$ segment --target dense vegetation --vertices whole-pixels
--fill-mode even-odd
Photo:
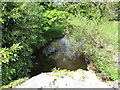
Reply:
[[[6,2],[2,3],[2,19],[0,19],[0,20],[2,24],[2,48],[0,48],[0,55],[2,66],[2,77],[3,85],[9,84],[11,81],[19,79],[20,78],[27,77],[31,76],[29,74],[31,71],[32,66],[33,68],[32,59],[35,57],[31,55],[48,41],[52,38],[56,37],[60,35],[65,34],[69,36],[71,40],[77,41],[75,42],[79,43],[82,39],[85,43],[81,50],[80,48],[76,46],[77,50],[77,52],[82,53],[85,55],[87,60],[94,62],[95,66],[101,71],[105,73],[109,76],[114,80],[118,80],[118,75],[116,63],[115,58],[118,52],[118,36],[118,27],[116,22],[114,21],[109,21],[109,20],[117,17],[116,11],[118,7],[117,3],[108,2],[102,3],[95,2],[87,3],[82,3],[64,2],[62,3],[44,2],[26,3],[20,2]]]

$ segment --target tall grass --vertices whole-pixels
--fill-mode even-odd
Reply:
[[[113,22],[109,21],[104,21],[104,23],[98,27],[101,29],[101,30],[103,34],[104,38],[105,39],[107,43],[111,44],[112,41],[112,44],[115,43],[119,42],[118,41],[118,21],[111,21]]]
[[[88,59],[93,60],[96,67],[101,71],[105,73],[109,76],[114,80],[117,80],[118,78],[117,60],[118,50],[118,24],[115,22],[111,22],[106,19],[101,20],[101,22],[100,22],[97,20],[90,20],[86,17],[84,17],[80,15],[79,15],[75,17],[73,16],[68,19],[68,21],[69,25],[73,27],[71,29],[69,26],[70,31],[68,35],[69,35],[70,39],[75,41],[79,44],[82,40],[85,42],[82,47],[76,47],[78,48],[77,51],[81,52],[79,53],[84,53],[87,58]]]
[[[118,58],[118,42],[119,44],[118,39],[118,22],[114,21],[112,22],[108,21],[104,21],[104,23],[98,27],[101,29],[101,30],[105,46],[102,50],[99,51],[99,57],[100,57],[101,56],[100,60],[99,58],[99,61],[102,63],[98,63],[98,61],[95,62],[96,64],[100,69],[101,70],[102,70],[108,74],[106,75],[110,75],[108,76],[112,77],[113,80],[117,80],[118,78],[118,62],[117,64]],[[100,55],[101,52],[103,54],[101,55],[103,56]]]

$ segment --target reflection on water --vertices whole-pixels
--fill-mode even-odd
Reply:
[[[65,37],[64,35],[64,37],[55,41],[50,42],[48,45],[41,49],[37,51],[33,54],[37,57],[33,60],[33,66],[34,66],[32,70],[31,71],[31,76],[34,76],[41,73],[42,72],[46,72],[51,71],[51,69],[55,67],[63,69],[75,70],[79,68],[84,69],[85,69],[86,71],[87,67],[84,56],[82,56],[84,55],[76,52],[77,51],[78,51],[76,47],[76,44],[79,48],[79,50],[82,44],[83,46],[83,41],[78,45],[74,42],[69,40],[66,35]]]
[[[49,44],[43,51],[43,52],[47,57],[47,58],[56,62],[56,66],[63,69],[75,70],[79,68],[84,69],[86,69],[87,65],[86,64],[85,59],[83,55],[84,54],[76,53],[76,47],[75,49],[76,43],[72,41],[70,41],[67,37],[66,35],[65,37],[61,38],[63,39],[57,40],[56,41]],[[79,46],[79,48],[81,44],[80,42]]]

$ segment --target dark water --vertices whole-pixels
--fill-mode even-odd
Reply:
[[[67,37],[68,36],[64,36],[63,38],[57,40],[50,43],[45,47],[35,53],[36,57],[33,61],[34,65],[34,67],[31,74],[33,76],[38,74],[42,72],[46,72],[51,71],[52,68],[57,67],[62,69],[75,70],[80,68],[86,70],[87,70],[87,65],[83,54],[78,52],[79,51],[78,48],[75,47],[79,47],[80,50],[80,48],[83,43],[84,42],[80,42],[78,46],[75,42],[69,40]]]

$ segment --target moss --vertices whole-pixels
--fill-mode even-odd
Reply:
[[[53,68],[52,72],[56,73],[56,74],[52,76],[54,76],[63,78],[65,75],[70,77],[74,77],[74,76],[69,74],[69,72],[72,72],[69,70],[57,68]]]
[[[28,80],[28,77],[24,77],[26,78],[21,78],[10,83],[11,84],[5,85],[0,87],[0,90],[3,89],[1,90],[6,90],[6,88],[15,88],[17,86],[21,84],[27,80]],[[9,89],[7,89],[7,90],[8,90]]]
[[[65,70],[67,69],[62,69],[58,68],[57,70],[57,68],[53,68],[52,72],[56,73],[53,75],[51,75],[57,77],[62,78],[66,76],[68,76],[72,78],[76,77],[75,76],[74,73],[75,71]],[[83,81],[89,80],[88,79],[87,75],[86,77],[83,70],[81,69],[77,69],[76,71],[79,71],[81,75],[82,76],[78,78],[78,80]]]

